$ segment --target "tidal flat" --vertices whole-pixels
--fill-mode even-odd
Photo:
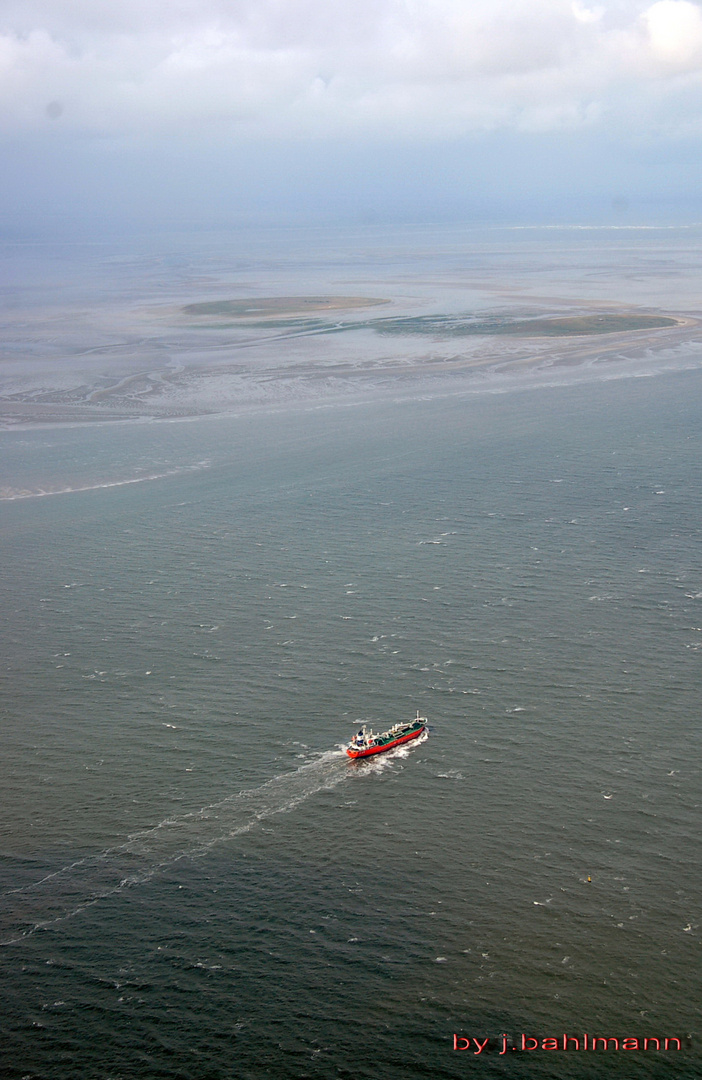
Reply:
[[[698,364],[701,316],[689,256],[690,232],[658,230],[618,234],[492,230],[395,230],[340,231],[311,237],[301,233],[145,239],[89,245],[7,245],[3,252],[7,280],[0,359],[0,424],[4,426],[195,417],[311,403],[480,392],[530,385],[652,372]]]

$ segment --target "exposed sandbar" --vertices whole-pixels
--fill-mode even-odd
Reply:
[[[449,337],[505,335],[519,337],[561,337],[603,334],[674,327],[680,325],[680,320],[662,315],[629,312],[625,313],[610,313],[563,317],[542,317],[517,319],[506,317],[474,319],[469,317],[443,316],[423,316],[393,319],[374,320],[370,325],[378,332],[385,334],[428,334]]]
[[[304,315],[314,312],[363,308],[391,303],[388,299],[350,296],[292,296],[223,300],[188,304],[180,309],[183,314],[191,316],[220,316],[245,320],[288,315]]]

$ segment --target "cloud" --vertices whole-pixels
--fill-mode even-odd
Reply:
[[[644,12],[643,18],[646,25],[650,50],[653,57],[658,58],[675,71],[698,70],[702,67],[702,12],[697,5],[686,0],[659,0]]]
[[[209,134],[221,139],[321,137],[448,138],[489,131],[555,131],[608,126],[646,133],[646,113],[658,129],[696,131],[702,75],[702,11],[692,0],[623,1],[595,4],[582,0],[335,0],[181,0],[177,3],[161,0],[27,0],[6,4],[0,20],[0,128],[8,133],[62,131],[102,137]]]

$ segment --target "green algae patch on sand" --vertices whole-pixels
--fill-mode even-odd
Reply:
[[[371,324],[376,331],[385,334],[423,334],[447,337],[480,336],[562,337],[591,335],[675,327],[680,324],[676,318],[658,315],[631,313],[621,314],[607,313],[565,317],[542,317],[511,319],[507,317],[476,318],[456,316],[426,316],[381,320],[376,320]]]
[[[198,316],[234,318],[244,320],[256,320],[286,316],[301,316],[316,312],[364,308],[391,303],[387,299],[350,296],[295,296],[291,297],[272,297],[223,300],[188,304],[181,309],[182,313],[189,316]]]
[[[502,328],[496,332],[527,336],[563,336],[597,334],[672,327],[679,324],[675,318],[665,316],[641,314],[606,314],[555,318],[521,320]]]

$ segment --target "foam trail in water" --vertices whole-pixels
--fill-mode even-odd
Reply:
[[[123,889],[142,883],[183,858],[203,855],[218,843],[247,832],[269,817],[292,810],[318,792],[331,789],[355,774],[342,750],[326,751],[320,757],[290,773],[277,776],[254,789],[244,790],[194,812],[165,819],[154,827],[131,834],[125,843],[73,862],[31,884],[6,891],[3,897],[2,938],[0,945],[13,944],[41,929],[55,925]]]

